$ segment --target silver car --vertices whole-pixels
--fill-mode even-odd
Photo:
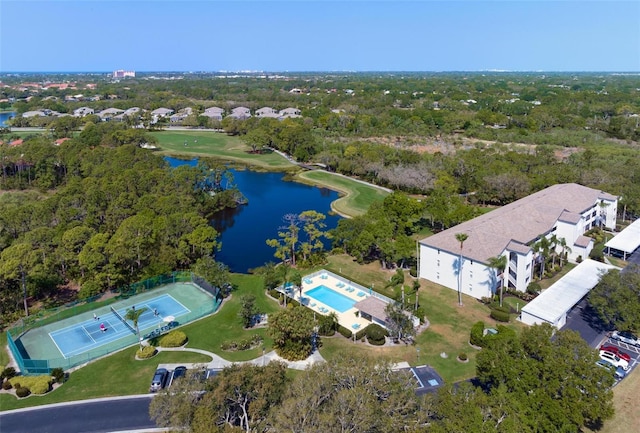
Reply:
[[[620,341],[630,345],[640,347],[640,339],[636,336],[630,332],[626,331],[614,331],[611,336],[612,339]]]

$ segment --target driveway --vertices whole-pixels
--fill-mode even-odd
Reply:
[[[588,304],[585,298],[578,303],[567,315],[567,321],[565,325],[562,329],[570,329],[578,332],[581,336],[591,347],[595,348],[599,347],[606,338],[609,330],[603,322],[598,317],[594,310]]]

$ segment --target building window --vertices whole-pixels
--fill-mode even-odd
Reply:
[[[440,278],[439,273],[436,274],[436,275],[437,280],[438,279]]]
[[[440,260],[437,260],[437,265],[439,268],[440,264]]]
[[[437,254],[440,254],[440,250],[437,250]]]

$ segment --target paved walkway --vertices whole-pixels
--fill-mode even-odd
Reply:
[[[157,351],[179,351],[200,353],[212,357],[211,361],[207,363],[185,363],[159,364],[158,367],[161,368],[173,369],[178,366],[184,366],[188,368],[195,368],[193,367],[212,369],[222,369],[235,363],[225,359],[214,353],[200,349],[183,347],[177,348],[168,348],[158,347]],[[305,370],[308,366],[325,361],[321,354],[316,350],[309,357],[304,360],[298,361],[289,361],[282,358],[273,350],[255,359],[247,361],[235,362],[237,364],[250,364],[259,366],[266,365],[272,361],[279,361],[285,364],[290,368],[298,370]]]

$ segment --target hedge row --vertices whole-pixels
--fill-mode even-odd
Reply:
[[[139,349],[136,353],[137,358],[142,359],[147,359],[153,357],[156,353],[157,352],[155,347],[153,346],[145,346],[141,349]]]

